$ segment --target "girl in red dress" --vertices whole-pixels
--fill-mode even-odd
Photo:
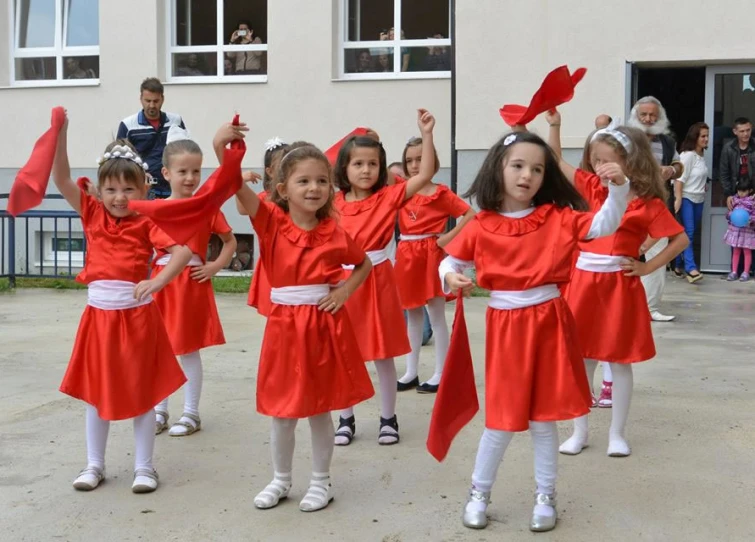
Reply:
[[[399,443],[398,425],[395,411],[397,388],[397,379],[394,357],[408,353],[411,349],[405,330],[396,326],[403,318],[393,268],[389,255],[398,212],[405,202],[431,181],[434,170],[434,148],[432,131],[436,120],[428,111],[420,109],[418,113],[418,124],[424,140],[422,159],[419,174],[405,182],[387,185],[388,174],[385,151],[377,139],[371,136],[353,136],[346,140],[338,154],[335,167],[335,181],[340,191],[336,194],[335,206],[339,214],[340,224],[367,254],[373,265],[373,271],[360,289],[355,292],[347,306],[359,340],[363,359],[374,361],[380,384],[380,425],[378,441],[382,446]],[[353,407],[341,412],[335,443],[339,445],[349,445],[355,434],[355,421]]]
[[[601,207],[608,195],[604,177],[596,173],[606,163],[617,163],[632,180],[628,209],[617,232],[610,237],[580,242],[576,268],[564,294],[576,321],[588,380],[590,387],[598,361],[609,362],[613,379],[612,392],[612,417],[607,454],[613,457],[630,456],[631,450],[625,436],[625,427],[629,412],[633,385],[632,364],[652,359],[656,354],[645,293],[640,278],[665,265],[682,252],[689,242],[683,228],[666,208],[666,192],[659,167],[646,136],[638,130],[626,127],[596,131],[586,142],[582,164],[585,169],[575,169],[561,159],[561,170],[594,209]],[[560,446],[561,453],[574,456],[587,446],[588,422],[586,415],[574,420],[574,434]],[[661,253],[647,262],[639,262],[643,244],[649,236],[654,239],[669,237],[669,244]],[[550,125],[550,142],[560,155],[560,113],[554,112],[546,116]]]
[[[270,285],[264,268],[261,264],[261,260],[257,259],[252,277],[248,298],[248,305],[256,308],[259,314],[266,317],[269,313],[271,308],[270,295]],[[264,155],[263,191],[257,195],[263,202],[267,197],[273,185],[273,177],[283,156],[288,152],[290,146],[282,141],[279,137],[275,137],[265,142],[266,151]],[[244,181],[256,181],[260,177],[252,172],[244,172]],[[236,203],[238,213],[245,216],[248,214],[237,198]]]
[[[151,298],[180,273],[192,256],[188,247],[178,246],[146,217],[135,215],[128,208],[128,201],[147,198],[147,188],[144,164],[127,141],[119,139],[108,146],[98,168],[98,185],[101,201],[85,192],[87,180],[82,179],[81,189],[71,179],[67,153],[67,119],[61,130],[53,166],[53,181],[68,203],[81,217],[87,244],[85,267],[75,280],[88,285],[88,304],[81,318],[71,358],[60,391],[86,402],[86,433],[88,464],[72,484],[79,490],[94,490],[105,478],[104,455],[111,421],[133,418],[135,442],[135,471],[132,492],[147,493],[157,489],[158,478],[153,466],[155,404],[181,387],[186,379],[177,362],[159,310]],[[149,262],[155,248],[171,255],[171,261],[159,275],[148,280]]]
[[[341,310],[349,297],[369,275],[371,262],[332,217],[334,192],[329,161],[318,149],[310,145],[292,150],[281,162],[276,185],[264,202],[245,185],[236,195],[251,218],[260,240],[261,260],[269,273],[272,307],[267,320],[260,357],[257,384],[257,411],[273,417],[271,443],[274,478],[254,500],[255,506],[262,509],[273,508],[290,492],[295,430],[299,418],[309,418],[312,439],[313,471],[309,489],[300,504],[300,510],[309,512],[325,508],[334,497],[329,474],[335,436],[330,411],[350,407],[372,396],[374,392],[347,311]],[[354,265],[354,271],[344,283],[342,265]]]
[[[202,425],[198,408],[202,391],[203,374],[202,361],[199,350],[210,346],[226,344],[216,305],[211,279],[230,262],[236,249],[236,240],[222,212],[218,212],[187,244],[194,255],[177,278],[155,296],[155,301],[161,311],[175,355],[179,356],[187,381],[184,390],[184,406],[181,418],[169,429],[169,435],[177,437],[190,435],[200,430]],[[201,180],[202,152],[199,146],[189,138],[188,132],[174,125],[169,132],[162,159],[164,178],[170,183],[171,195],[168,199],[182,199],[192,197]],[[162,432],[169,426],[168,396],[156,406],[156,435]],[[222,250],[214,262],[206,262],[206,255],[211,234],[217,234],[223,242]],[[171,255],[163,250],[158,250],[155,262],[155,276],[159,276],[171,260]],[[222,142],[229,143],[228,126],[222,126],[216,137]]]
[[[399,223],[400,235],[395,268],[396,281],[402,308],[407,311],[407,328],[411,350],[406,359],[406,373],[398,380],[397,391],[403,391],[416,387],[419,393],[437,393],[449,343],[448,329],[445,317],[445,299],[437,270],[444,256],[443,247],[448,244],[474,215],[474,211],[445,185],[432,183],[422,188],[406,202],[399,213]],[[425,304],[427,308],[435,340],[435,372],[427,381],[420,383],[418,375],[418,364],[422,341]],[[413,138],[406,144],[402,158],[402,164],[405,174],[410,178],[419,174],[422,155],[422,138]],[[461,219],[451,231],[445,232],[449,218]],[[434,158],[434,173],[438,172],[440,165],[436,152]]]
[[[479,286],[492,290],[486,320],[485,429],[480,442],[468,500],[463,513],[464,526],[483,529],[487,524],[486,512],[492,487],[506,448],[516,432],[530,430],[534,444],[536,493],[530,529],[537,532],[553,529],[556,523],[555,489],[558,442],[556,422],[588,413],[591,401],[574,321],[566,303],[560,296],[558,285],[569,280],[572,254],[578,241],[609,235],[614,232],[625,209],[629,186],[620,168],[604,165],[601,174],[612,181],[605,205],[597,213],[583,212],[588,206],[559,170],[556,157],[542,139],[532,134],[515,132],[504,137],[492,147],[466,197],[474,197],[481,211],[445,249],[449,255],[440,265],[440,274],[447,288],[470,290],[474,283],[461,272],[474,265]]]

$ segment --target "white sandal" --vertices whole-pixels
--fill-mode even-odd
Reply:
[[[159,478],[157,473],[154,469],[148,468],[137,468],[134,473],[134,481],[132,485],[132,492],[137,494],[154,492],[157,488]]]
[[[313,473],[314,476],[325,478],[324,480],[311,479],[309,487],[304,497],[300,502],[299,507],[301,511],[308,512],[312,512],[326,508],[334,498],[334,493],[328,474],[320,475]]]
[[[93,466],[88,466],[81,471],[73,483],[74,488],[81,491],[90,491],[96,489],[103,480],[104,482],[105,474],[104,468],[101,468]]]
[[[169,436],[174,437],[179,437],[192,435],[201,429],[201,419],[197,416],[184,412],[181,417],[169,430]],[[191,420],[189,423],[182,420],[184,418]]]
[[[287,498],[291,487],[291,475],[275,473],[273,480],[254,498],[254,505],[259,509],[268,509],[273,508],[278,505],[280,501]]]
[[[168,428],[169,413],[165,411],[157,410],[155,411],[156,419],[156,424],[155,435],[159,435]],[[165,420],[161,423],[158,419],[158,416]]]

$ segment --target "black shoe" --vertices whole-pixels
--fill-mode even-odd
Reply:
[[[392,418],[388,419],[380,417],[380,431],[378,439],[378,443],[381,445],[393,445],[398,443],[400,439],[398,433],[399,428],[396,415],[395,414]],[[392,428],[396,432],[383,430],[386,427]],[[385,439],[382,441],[379,439]]]
[[[417,392],[421,394],[436,394],[439,388],[439,385],[431,385],[426,382],[419,385],[416,389]]]
[[[335,445],[341,446],[345,446],[349,445],[352,441],[355,435],[355,418],[352,414],[352,416],[348,418],[339,417],[339,425],[334,437],[342,437],[348,440],[344,443],[338,443]]]
[[[419,385],[419,379],[417,375],[414,379],[407,383],[402,383],[401,381],[397,381],[397,391],[401,392],[402,391],[406,391],[415,388]]]

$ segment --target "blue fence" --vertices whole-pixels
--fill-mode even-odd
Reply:
[[[86,242],[79,234],[74,238],[72,229],[73,221],[80,221],[80,217],[75,211],[45,210],[32,210],[15,217],[10,216],[6,210],[0,210],[0,277],[8,278],[11,287],[15,287],[17,277],[72,278],[75,270],[83,266],[72,263],[72,253],[80,254],[80,251],[73,251],[74,240],[82,243],[84,259],[86,255]],[[44,236],[48,234],[52,236],[52,263],[45,264],[45,247]],[[63,200],[62,195],[53,194],[44,196],[44,200]],[[29,243],[35,227],[40,234],[35,247],[33,245],[34,239]],[[67,265],[59,265],[59,255],[67,253]],[[18,240],[17,227],[20,223],[24,225],[22,238]],[[22,270],[17,269],[18,254],[23,256]],[[57,240],[66,240],[64,250],[60,250]],[[8,194],[0,194],[0,200],[8,200]],[[38,255],[38,264],[33,262]]]

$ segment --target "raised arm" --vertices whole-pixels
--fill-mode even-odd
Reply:
[[[409,199],[426,185],[432,182],[432,178],[435,173],[435,152],[433,136],[433,131],[435,124],[435,119],[431,113],[424,109],[418,109],[418,124],[422,137],[422,152],[419,173],[407,181],[406,192],[405,199]]]
[[[237,206],[239,206],[246,212],[242,213],[249,216],[253,219],[256,215],[260,205],[260,200],[256,193],[255,194],[245,182],[240,190],[236,194],[237,202]]]
[[[60,130],[53,164],[52,173],[54,182],[58,190],[68,203],[77,213],[81,214],[81,191],[71,177],[70,167],[67,152],[67,140],[68,118],[66,113],[66,118]]]
[[[567,178],[571,184],[575,184],[575,177],[576,169],[570,164],[563,159],[562,152],[560,128],[561,126],[561,115],[556,109],[547,112],[545,116],[549,126],[548,144],[553,150],[558,159],[560,168],[562,172]]]

